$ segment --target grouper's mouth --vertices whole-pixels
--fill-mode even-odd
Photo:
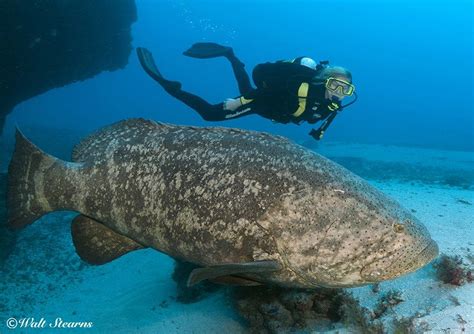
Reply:
[[[361,277],[369,282],[378,282],[384,280],[393,279],[398,277],[415,271],[428,264],[438,256],[439,250],[437,243],[432,240],[420,251],[414,255],[409,257],[402,255],[392,262],[385,265],[385,259],[381,259],[364,267],[360,273]]]

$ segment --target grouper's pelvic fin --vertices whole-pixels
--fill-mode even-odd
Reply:
[[[90,264],[99,265],[107,263],[129,252],[140,249],[145,247],[131,239],[112,230],[101,223],[89,217],[83,215],[79,215],[72,221],[72,239],[78,255],[85,261]]]
[[[48,196],[44,190],[45,184],[51,185],[52,181],[60,180],[63,172],[70,169],[71,165],[81,165],[68,163],[54,157],[44,152],[32,143],[17,129],[15,150],[9,165],[8,174],[8,192],[7,197],[8,225],[12,228],[21,228],[32,223],[42,216],[52,211],[60,209],[53,204],[54,201]],[[55,177],[45,179],[46,172]],[[52,196],[58,196],[61,194],[52,194]]]

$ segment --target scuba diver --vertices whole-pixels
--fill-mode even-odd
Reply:
[[[354,103],[357,99],[351,73],[343,67],[329,66],[328,61],[322,61],[318,64],[312,59],[308,57],[301,57],[288,61],[269,62],[257,65],[254,69],[252,74],[253,80],[257,88],[252,87],[243,63],[235,56],[232,48],[213,43],[197,43],[182,54],[190,57],[204,59],[208,58],[223,57],[227,58],[231,64],[237,81],[239,90],[241,95],[235,98],[230,98],[218,104],[211,104],[200,97],[182,90],[180,82],[168,80],[163,77],[156,66],[150,51],[141,47],[137,48],[137,54],[140,62],[146,73],[156,81],[171,95],[198,112],[203,119],[209,121],[219,121],[237,118],[253,114],[257,114],[278,123],[292,123],[299,124],[305,121],[311,124],[324,121],[318,129],[312,129],[309,134],[317,140],[321,139],[324,133],[339,112],[349,105]],[[341,101],[349,96],[354,96],[353,101],[343,106]]]

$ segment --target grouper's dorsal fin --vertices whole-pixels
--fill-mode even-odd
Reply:
[[[117,233],[93,219],[79,214],[72,222],[72,239],[77,253],[82,259],[90,264],[98,265],[107,263],[131,251],[141,249],[145,247],[127,237]]]
[[[124,120],[102,128],[91,134],[83,139],[73,148],[72,161],[77,162],[84,162],[95,157],[103,155],[109,143],[113,140],[126,140],[132,137],[151,131],[158,131],[171,128],[174,126],[140,118],[130,119]],[[128,134],[125,137],[124,134]]]
[[[187,286],[189,287],[207,279],[215,279],[219,277],[242,274],[240,275],[255,273],[267,273],[281,270],[282,266],[277,261],[269,260],[258,261],[243,263],[238,263],[218,265],[201,268],[197,268],[192,271],[188,279]]]

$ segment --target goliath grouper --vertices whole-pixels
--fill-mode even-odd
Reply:
[[[337,164],[282,137],[257,132],[215,127],[203,128],[162,124],[141,119],[131,119],[111,125],[86,138],[74,149],[72,163],[57,159],[43,152],[17,131],[15,151],[9,169],[9,225],[16,228],[24,227],[48,212],[71,209],[80,213],[72,224],[73,242],[80,257],[91,264],[104,264],[132,250],[150,247],[165,253],[176,259],[193,263],[200,266],[190,274],[188,284],[192,285],[205,279],[242,285],[269,284],[292,287],[352,287],[391,279],[419,269],[438,255],[438,248],[426,229],[414,216],[363,180]]]

